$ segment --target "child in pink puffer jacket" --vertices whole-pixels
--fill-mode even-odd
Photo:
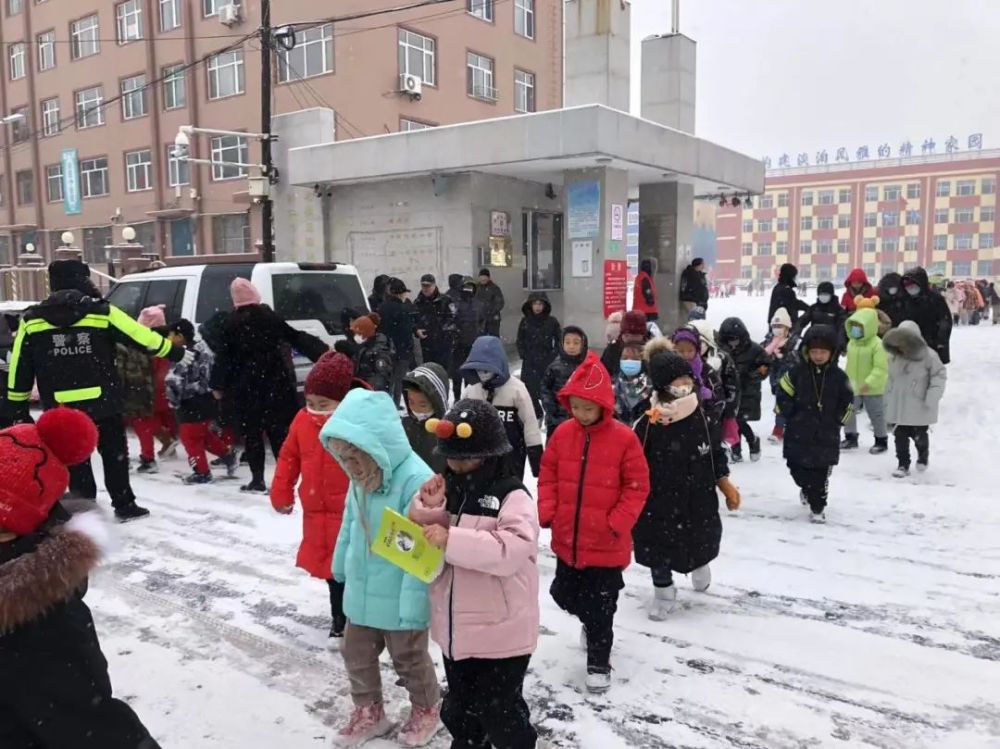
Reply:
[[[536,504],[519,479],[511,475],[503,458],[512,449],[497,410],[483,401],[464,399],[455,404],[442,420],[430,420],[427,427],[439,436],[436,451],[447,459],[448,471],[427,481],[411,505],[410,518],[424,526],[425,538],[445,551],[445,567],[431,586],[431,634],[442,650],[449,689],[441,708],[441,718],[454,740],[453,745],[535,748],[537,736],[522,691],[529,660],[537,645],[539,630],[538,576],[537,561],[539,528]]]

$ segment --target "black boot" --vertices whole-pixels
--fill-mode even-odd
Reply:
[[[853,434],[847,433],[839,445],[842,450],[851,450],[859,448],[858,438],[858,434]]]
[[[888,437],[880,438],[876,437],[874,446],[870,448],[869,453],[875,455],[884,453],[888,451]],[[857,445],[855,442],[855,448]]]
[[[127,522],[145,517],[150,514],[148,510],[141,507],[133,501],[128,504],[122,506],[115,509],[114,513],[117,520],[122,523]]]

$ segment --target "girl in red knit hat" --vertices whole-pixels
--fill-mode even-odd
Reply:
[[[94,450],[98,438],[96,426],[84,412],[62,407],[45,412],[36,425],[22,424],[0,432],[0,746],[48,749],[159,749],[146,728],[127,704],[113,697],[106,662],[99,643],[91,613],[83,599],[88,573],[109,552],[109,528],[95,511],[71,517],[57,503],[69,484],[68,466],[84,462]]]
[[[350,481],[338,463],[321,445],[319,435],[321,429],[351,388],[366,386],[354,377],[354,366],[350,358],[340,353],[328,352],[315,363],[305,382],[306,407],[299,411],[292,423],[289,434],[281,449],[270,493],[272,505],[280,514],[291,514],[294,508],[296,484],[303,511],[303,539],[298,552],[296,564],[314,577],[327,581],[330,594],[332,625],[329,635],[332,643],[339,643],[343,637],[346,621],[343,611],[344,585],[332,579],[332,559],[344,512],[344,504]]]

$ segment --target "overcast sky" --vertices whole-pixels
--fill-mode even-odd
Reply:
[[[933,136],[942,152],[947,136],[956,135],[964,151],[969,133],[983,132],[985,148],[1000,148],[1000,0],[714,0],[681,0],[681,31],[698,42],[697,134],[757,157],[790,154],[794,165],[797,152],[807,151],[812,164],[818,150],[826,148],[832,162],[837,148],[846,145],[853,161],[857,147],[868,144],[874,158],[877,145],[888,141],[895,157],[899,143],[908,138],[917,150],[925,138]],[[670,0],[632,0],[633,108],[638,109],[639,50],[642,36],[670,30]]]

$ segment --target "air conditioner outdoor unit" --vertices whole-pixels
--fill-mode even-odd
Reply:
[[[400,91],[414,97],[420,97],[422,94],[422,79],[414,74],[400,74]]]
[[[227,26],[232,26],[238,23],[241,19],[241,6],[234,3],[221,5],[218,10],[219,22]]]

